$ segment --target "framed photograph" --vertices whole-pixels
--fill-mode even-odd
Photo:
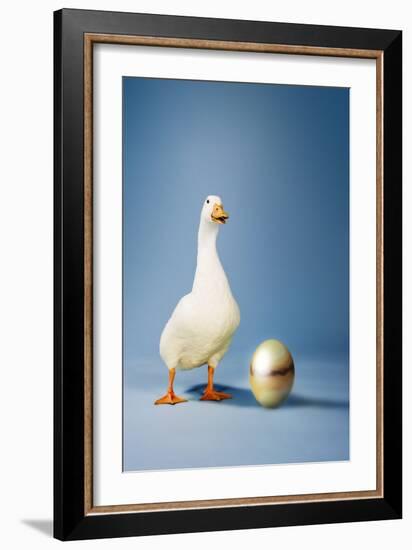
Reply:
[[[63,9],[54,14],[55,54],[55,452],[54,534],[64,540],[401,518],[402,504],[402,364],[401,296],[402,280],[402,131],[402,33],[397,31]]]

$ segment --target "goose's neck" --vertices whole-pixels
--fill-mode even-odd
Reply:
[[[218,285],[220,287],[228,285],[226,276],[218,255],[216,244],[219,228],[218,224],[212,224],[202,221],[199,226],[198,239],[197,266],[193,286],[193,290],[198,290],[204,288]]]

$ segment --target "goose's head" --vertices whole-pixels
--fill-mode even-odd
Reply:
[[[201,217],[203,221],[214,224],[225,224],[230,215],[225,211],[220,196],[209,195],[205,200],[202,210]]]

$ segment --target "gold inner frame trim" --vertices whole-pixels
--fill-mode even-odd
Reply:
[[[382,50],[366,50],[343,48],[328,48],[307,46],[176,38],[107,34],[85,33],[84,38],[84,304],[84,472],[84,511],[85,515],[176,510],[292,503],[383,498],[383,379],[384,375],[383,358],[383,211],[383,91],[384,59]],[[120,44],[129,45],[267,53],[277,53],[299,55],[364,58],[376,60],[376,313],[377,332],[376,337],[376,490],[259,497],[254,497],[115,505],[95,506],[93,502],[93,47],[94,43]]]

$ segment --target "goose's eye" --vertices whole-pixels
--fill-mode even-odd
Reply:
[[[208,205],[210,201],[209,202],[209,198],[206,202],[207,202]]]

